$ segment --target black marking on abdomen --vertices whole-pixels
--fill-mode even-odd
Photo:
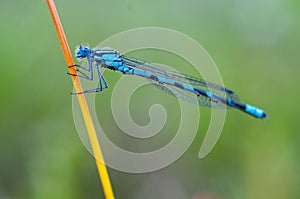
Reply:
[[[202,95],[203,96],[208,97],[206,92],[198,89],[194,88],[194,90],[197,95],[198,96]]]
[[[149,78],[155,81],[159,81],[158,77],[154,75],[151,75]]]
[[[194,88],[195,93],[196,91],[197,96],[202,96],[206,97],[209,101],[216,103],[223,103],[227,104],[226,100],[225,99],[213,94],[213,93],[201,90]]]
[[[184,89],[182,84],[177,82],[176,81],[174,85],[179,88],[182,89]]]
[[[228,98],[227,101],[227,105],[228,105],[232,107],[239,108],[237,109],[245,110],[246,109],[246,105],[232,100],[233,99]]]

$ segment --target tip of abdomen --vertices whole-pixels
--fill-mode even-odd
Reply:
[[[262,119],[267,119],[267,114],[263,110],[248,104],[246,104],[245,112],[255,117]]]

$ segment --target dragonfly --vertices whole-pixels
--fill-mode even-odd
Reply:
[[[75,50],[75,55],[78,60],[87,59],[88,66],[86,67],[76,64],[67,67],[76,67],[77,74],[72,74],[68,73],[69,75],[76,76],[89,80],[94,80],[94,67],[96,70],[99,82],[99,87],[72,94],[82,94],[96,92],[101,92],[103,89],[108,88],[107,82],[102,74],[100,69],[101,67],[120,72],[126,75],[136,75],[147,79],[153,83],[159,89],[182,100],[202,106],[214,108],[225,107],[229,107],[237,109],[243,112],[260,119],[266,119],[267,115],[265,111],[252,105],[242,103],[233,91],[220,85],[187,75],[173,71],[167,70],[148,62],[125,56],[114,50],[110,49],[91,49],[87,46],[79,45]]]

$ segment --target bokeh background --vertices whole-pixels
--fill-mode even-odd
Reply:
[[[210,199],[231,199],[300,198],[299,151],[299,109],[300,85],[297,81],[299,77],[300,27],[300,3],[296,0],[254,0],[250,1],[242,0],[215,1],[177,0],[119,0],[105,1],[95,0],[81,1],[77,0],[69,1],[64,0],[56,3],[72,51],[78,43],[88,42],[92,47],[112,35],[132,28],[152,26],[170,28],[188,35],[204,46],[218,66],[226,86],[235,90],[242,100],[264,108],[270,117],[266,121],[261,121],[235,110],[229,110],[221,137],[212,152],[204,159],[198,159],[198,152],[209,123],[210,113],[209,109],[201,109],[200,127],[196,139],[186,153],[176,162],[162,170],[145,174],[130,174],[111,169],[109,171],[116,198],[129,199],[147,198]],[[15,1],[1,0],[0,5],[0,50],[1,58],[0,87],[0,199],[81,198],[104,198],[93,157],[82,144],[76,130],[72,116],[71,79],[66,75],[67,69],[47,6],[45,1]],[[149,122],[148,110],[152,103],[165,104],[168,115],[168,120],[160,138],[155,140],[156,145],[162,145],[174,136],[180,113],[176,107],[177,101],[149,86],[136,92],[131,104],[132,117],[138,124],[145,125]],[[101,114],[102,121],[117,143],[121,143],[124,148],[132,146],[132,140],[121,133],[112,119],[111,114]],[[162,54],[154,49],[138,53],[141,58],[160,63],[174,64],[174,67],[180,67],[169,54]],[[97,95],[102,107],[110,103],[111,89]],[[111,86],[122,75],[108,71],[106,77]],[[150,90],[154,93],[152,102],[148,94]],[[182,72],[190,73],[182,68]]]

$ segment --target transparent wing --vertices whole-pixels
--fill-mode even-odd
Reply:
[[[202,79],[197,78],[187,75],[171,71],[166,70],[152,64],[148,63],[144,61],[131,58],[122,55],[122,57],[124,64],[135,69],[138,69],[147,73],[158,76],[175,81],[182,84],[190,85],[195,88],[201,90],[205,91],[209,91],[217,96],[221,96],[226,98],[230,98],[235,101],[239,101],[237,95],[231,90],[216,84],[209,82],[205,81]],[[220,104],[220,102],[216,102],[212,101],[207,97],[203,96],[198,96],[193,93],[171,85],[164,84],[160,84],[154,81],[153,81],[155,86],[161,90],[172,95],[176,95],[180,99],[188,102],[210,107],[224,107],[224,104]]]
[[[197,96],[194,94],[178,88],[177,87],[173,87],[169,85],[163,84],[165,85],[154,83],[153,84],[153,85],[162,91],[171,95],[178,98],[179,99],[186,102],[199,105],[206,107],[211,107],[221,109],[227,107],[223,104],[221,104],[210,101],[209,98],[202,96]]]

